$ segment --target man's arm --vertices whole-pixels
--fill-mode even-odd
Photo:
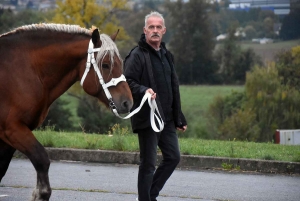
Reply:
[[[138,55],[131,52],[130,55],[127,56],[125,61],[124,63],[124,67],[125,69],[124,74],[126,78],[128,84],[131,90],[132,94],[134,98],[142,98],[148,88],[148,87],[145,86],[140,84],[143,70],[144,67]]]

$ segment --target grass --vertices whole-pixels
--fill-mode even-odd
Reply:
[[[181,151],[185,154],[199,155],[210,156],[222,157],[241,158],[271,160],[300,162],[299,160],[300,152],[300,145],[295,146],[281,145],[270,143],[240,142],[242,141],[226,141],[212,140],[190,139],[180,139],[180,143]]]
[[[89,134],[78,132],[56,132],[50,129],[44,130],[34,130],[34,134],[40,143],[44,146],[59,148],[67,148],[90,149],[112,150],[129,151],[138,151],[138,143],[135,135],[126,133],[127,134],[121,135],[117,132],[115,135],[109,134],[110,135]],[[49,141],[51,142],[51,146],[49,146]]]
[[[244,90],[244,86],[218,86],[200,85],[194,86],[188,85],[184,85],[180,87],[182,110],[187,120],[188,124],[188,130],[180,136],[204,138],[209,139],[211,134],[207,132],[207,126],[206,113],[208,109],[210,104],[212,103],[216,96],[225,96],[231,94],[234,90],[239,92]]]
[[[186,138],[179,138],[181,153],[185,155],[190,155],[213,156],[220,157],[243,158],[253,159],[272,160],[294,162],[300,162],[300,146],[281,145],[269,143],[239,142],[241,141],[227,141],[209,140]],[[114,150],[134,152],[139,150],[138,141],[137,136],[129,133],[126,129],[116,126],[114,131],[108,135],[90,134],[80,133],[56,132],[49,129],[43,131],[39,130],[33,131],[36,137],[43,145],[58,148],[70,148],[91,149],[110,150]]]
[[[215,86],[205,85],[184,85],[180,86],[180,91],[182,106],[183,111],[188,110],[192,110],[192,111],[196,110],[202,113],[207,110],[207,109],[216,96],[224,96],[228,95],[233,91],[242,91],[244,90],[244,86],[232,85],[223,86],[219,85],[220,86],[213,85]]]

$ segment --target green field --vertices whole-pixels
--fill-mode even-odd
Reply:
[[[189,85],[181,85],[180,88],[182,107],[183,111],[187,111],[191,112],[196,111],[201,112],[205,112],[213,100],[216,96],[225,96],[231,94],[231,92],[236,91],[240,92],[244,90],[244,86],[232,85],[221,86],[199,85],[195,86]]]
[[[209,139],[212,134],[207,132],[207,128],[206,124],[207,122],[206,117],[206,113],[208,110],[209,106],[217,96],[225,96],[230,94],[234,91],[240,92],[244,90],[244,86],[212,86],[204,85],[192,86],[187,85],[187,86],[180,86],[181,95],[182,109],[184,113],[188,123],[188,130],[184,133],[180,133],[180,137],[194,137],[207,138]]]

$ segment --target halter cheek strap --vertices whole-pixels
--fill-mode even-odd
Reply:
[[[93,45],[92,40],[90,40],[88,50],[88,54],[87,59],[86,68],[80,83],[83,87],[83,83],[90,69],[92,64],[97,75],[99,79],[99,81],[109,101],[109,106],[113,112],[116,116],[123,119],[127,119],[131,117],[138,112],[139,112],[143,105],[146,101],[147,99],[150,109],[150,117],[151,125],[154,131],[156,132],[160,132],[162,131],[164,127],[164,123],[158,109],[155,99],[151,99],[151,95],[150,93],[146,93],[143,98],[140,104],[141,105],[125,117],[121,117],[117,112],[117,108],[114,103],[111,95],[107,87],[116,86],[119,82],[126,81],[126,77],[122,74],[120,77],[116,78],[112,78],[108,83],[105,83],[102,75],[100,71],[97,63],[94,57],[94,53],[100,51],[100,48],[93,48]],[[159,128],[156,126],[155,119],[158,122]]]

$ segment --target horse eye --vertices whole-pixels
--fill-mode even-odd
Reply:
[[[102,64],[102,68],[107,69],[109,69],[109,65],[107,64]]]

